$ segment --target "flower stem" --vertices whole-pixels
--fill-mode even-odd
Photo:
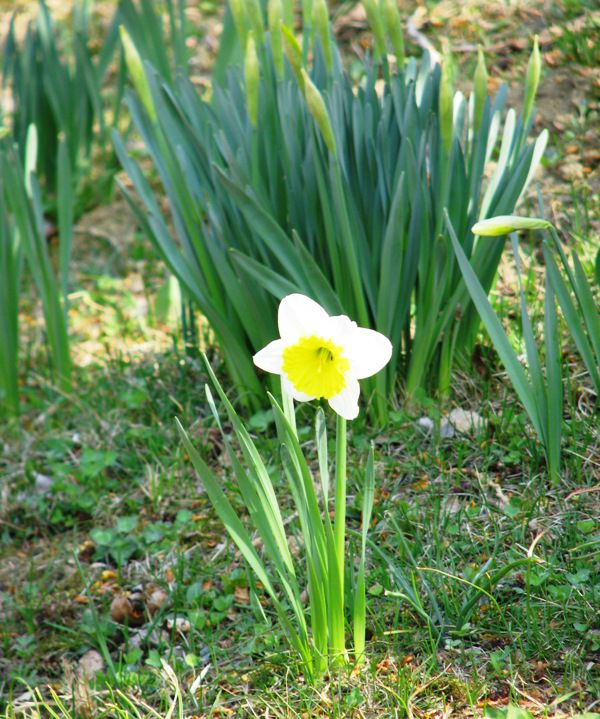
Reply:
[[[334,524],[334,534],[335,552],[339,574],[339,603],[338,610],[343,622],[344,612],[344,576],[345,552],[346,504],[347,465],[347,420],[338,415],[336,430],[336,464],[335,487]],[[336,663],[345,663],[347,659],[343,631],[342,636],[337,638],[336,647],[338,654]]]
[[[282,407],[285,416],[292,428],[297,438],[297,430],[295,412],[293,397],[291,395],[286,389],[282,377],[281,385]]]

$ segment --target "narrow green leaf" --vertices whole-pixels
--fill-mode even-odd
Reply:
[[[539,437],[543,442],[544,432],[538,406],[533,390],[507,337],[501,324],[493,310],[479,281],[457,239],[449,219],[446,214],[446,223],[454,250],[466,285],[483,323],[518,394]]]
[[[561,441],[562,433],[563,405],[563,389],[562,385],[560,341],[558,329],[558,319],[556,314],[554,294],[551,283],[546,276],[545,288],[544,317],[544,341],[546,353],[546,367],[548,431],[548,468],[551,480],[556,483],[560,478]]]
[[[61,286],[62,300],[65,317],[65,323],[67,322],[69,281],[69,276],[73,238],[73,229],[75,200],[73,184],[72,171],[65,138],[61,138],[59,144],[58,161],[57,166],[58,170],[57,185],[57,205],[59,240],[59,275]]]
[[[588,371],[596,389],[600,393],[600,364],[594,356],[594,352],[586,334],[584,325],[569,292],[567,285],[560,273],[553,256],[545,245],[543,248],[547,277],[551,285],[553,293],[556,295],[570,333],[574,340],[578,351]]]

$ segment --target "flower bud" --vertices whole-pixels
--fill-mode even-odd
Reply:
[[[446,152],[450,153],[452,145],[453,133],[453,72],[451,55],[448,54],[443,58],[439,92],[439,114],[440,132],[443,146]]]
[[[324,141],[329,150],[335,155],[337,154],[336,143],[329,115],[322,96],[318,89],[313,83],[304,69],[302,68],[301,72],[304,83],[304,94],[308,107],[320,130]]]
[[[534,46],[528,62],[525,86],[523,115],[525,126],[529,121],[533,110],[533,106],[539,83],[541,74],[541,57],[539,49],[538,36],[534,35]]]
[[[302,74],[302,68],[303,64],[302,57],[302,51],[296,38],[290,28],[283,24],[282,29],[282,38],[284,42],[284,50],[289,63],[295,75],[302,92],[304,92],[304,80]]]
[[[278,78],[281,79],[284,73],[284,62],[282,38],[282,4],[281,0],[269,0],[268,7],[268,21],[272,55],[276,73]]]
[[[119,29],[121,42],[124,49],[127,68],[133,85],[140,99],[152,121],[155,122],[157,118],[155,109],[149,85],[145,73],[142,60],[132,40],[124,26],[120,25]]]
[[[483,220],[475,224],[472,228],[473,234],[482,236],[493,237],[505,235],[511,232],[521,230],[526,230],[549,229],[553,224],[541,218],[534,218],[514,216],[499,216]]]
[[[385,42],[385,36],[383,22],[379,6],[376,0],[363,0],[363,4],[369,24],[373,33],[375,46],[375,55],[382,58],[386,53]]]
[[[246,4],[245,0],[230,0],[230,7],[232,16],[240,44],[243,50],[244,48],[245,50],[248,31],[248,25],[249,23],[246,10]]]
[[[478,45],[478,55],[477,64],[474,76],[474,96],[475,100],[474,115],[474,127],[476,133],[479,129],[482,121],[487,95],[487,88],[488,76],[482,47]]]
[[[246,0],[246,6],[251,29],[254,34],[255,42],[261,45],[264,43],[264,20],[260,2],[260,0]]]
[[[396,58],[397,66],[399,70],[403,69],[405,60],[404,35],[397,3],[397,0],[383,0],[383,15],[385,27]]]
[[[260,73],[260,68],[253,33],[252,30],[248,35],[246,47],[244,70],[246,87],[246,98],[248,115],[253,126],[256,127],[258,116]]]
[[[325,64],[328,72],[331,72],[333,65],[333,57],[329,25],[329,15],[326,0],[314,0],[313,11],[313,25],[319,37],[324,54]]]

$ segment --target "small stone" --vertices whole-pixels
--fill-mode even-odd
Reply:
[[[81,656],[78,663],[78,673],[80,678],[90,680],[99,672],[103,671],[105,667],[104,660],[98,651],[91,649]]]
[[[169,617],[166,621],[167,630],[172,631],[174,627],[176,631],[183,634],[188,633],[191,629],[191,625],[189,621],[183,617],[174,617],[176,618]]]
[[[132,610],[131,604],[125,595],[119,594],[112,601],[110,609],[111,618],[118,623],[124,623]]]
[[[460,500],[457,496],[451,495],[446,500],[444,503],[444,512],[448,514],[456,514],[462,510],[462,504]]]
[[[460,408],[458,408],[451,411],[448,417],[449,423],[459,432],[465,434],[476,433],[480,432],[486,428],[486,422],[477,412],[464,410]]]
[[[46,475],[37,472],[34,473],[35,481],[35,489],[37,493],[44,494],[49,492],[54,484],[54,479]]]
[[[144,646],[151,646],[155,647],[169,642],[170,636],[165,630],[156,628],[151,631],[147,628],[143,628],[141,629],[133,629],[129,641],[129,646],[132,648],[140,648]]]
[[[169,600],[169,595],[161,588],[156,588],[148,595],[146,605],[151,617],[168,604]]]
[[[426,433],[430,433],[433,431],[434,425],[433,421],[429,417],[425,416],[420,418],[416,421],[416,426],[421,430]]]
[[[144,605],[138,601],[136,597],[129,598],[123,594],[119,594],[112,601],[110,610],[111,618],[116,622],[120,624],[127,624],[130,626],[141,626],[144,622]]]
[[[440,437],[443,439],[452,438],[455,434],[455,428],[448,418],[444,417],[440,423]]]

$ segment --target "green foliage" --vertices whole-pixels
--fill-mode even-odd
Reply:
[[[527,710],[521,708],[511,703],[508,707],[504,708],[486,707],[484,711],[484,716],[488,719],[533,719],[533,715]]]
[[[557,298],[568,328],[592,381],[598,403],[600,401],[600,315],[597,298],[599,284],[597,276],[594,288],[588,280],[577,252],[571,251],[571,264],[564,251],[556,230],[552,226],[550,232],[555,250],[558,255],[562,266],[563,275],[559,270],[549,245],[545,244],[543,249],[548,281]]]
[[[15,154],[10,149],[0,156],[0,163],[6,207],[13,217],[14,229],[33,280],[43,308],[47,340],[50,353],[51,365],[59,385],[64,389],[70,388],[71,364],[67,324],[67,304],[68,272],[69,268],[73,195],[68,172],[59,172],[61,182],[58,188],[59,205],[63,219],[59,271],[65,274],[57,276],[52,265],[48,250],[41,192],[37,177],[34,173],[38,146],[36,129],[33,125],[28,133],[25,177]],[[12,304],[6,306],[6,313],[15,316],[19,309],[18,293],[12,292],[10,299]],[[63,155],[58,159],[61,166],[65,161]]]
[[[580,11],[581,16],[572,23],[562,21],[562,32],[557,40],[557,44],[564,56],[570,60],[591,68],[596,67],[600,61],[600,51],[597,40],[600,24],[600,19],[593,6],[587,7],[585,3],[574,2],[572,10],[576,13]],[[570,13],[568,6],[572,3],[565,3],[563,10],[569,17]]]
[[[95,528],[90,533],[90,537],[96,545],[95,556],[98,560],[110,559],[119,567],[124,566],[131,557],[138,556],[151,547],[156,551],[159,548],[167,549],[171,546],[178,533],[190,524],[192,517],[189,510],[180,510],[177,514],[173,523],[161,522],[146,523],[138,532],[139,516],[133,515],[119,516],[113,528]]]
[[[0,412],[15,413],[23,399],[23,433],[12,423],[3,424],[0,474],[6,479],[2,498],[0,603],[10,631],[0,632],[0,715],[71,717],[96,714],[119,717],[189,716],[240,705],[248,715],[438,714],[477,706],[503,688],[538,680],[536,665],[547,663],[548,702],[569,712],[597,706],[598,690],[593,674],[600,643],[597,631],[599,533],[595,465],[596,424],[574,408],[564,426],[561,486],[548,491],[546,478],[538,475],[523,415],[509,392],[502,413],[490,419],[489,434],[437,443],[415,431],[410,413],[394,412],[396,422],[378,434],[363,483],[347,510],[355,556],[354,603],[346,612],[348,635],[353,623],[355,648],[373,659],[361,672],[332,674],[324,693],[291,678],[299,673],[292,656],[280,651],[280,628],[267,623],[275,612],[261,587],[255,586],[235,553],[215,530],[206,495],[199,494],[183,451],[174,451],[173,410],[187,419],[197,447],[203,430],[214,431],[196,390],[205,381],[194,362],[174,353],[136,363],[127,355],[79,371],[76,396],[18,380],[18,313],[35,283],[48,316],[48,331],[61,337],[60,316],[66,316],[73,223],[82,195],[76,188],[88,161],[87,120],[82,125],[73,166],[71,135],[43,134],[55,124],[53,107],[37,129],[41,179],[31,179],[32,153],[25,129],[17,151],[3,143],[0,164]],[[436,83],[410,60],[402,77],[386,77],[385,58],[351,98],[334,49],[332,76],[317,47],[310,107],[287,65],[283,76],[261,48],[256,140],[243,113],[247,102],[242,72],[224,61],[222,88],[210,103],[202,103],[183,80],[170,92],[178,62],[170,49],[171,28],[145,19],[165,3],[132,2],[132,20],[120,14],[142,56],[157,66],[164,85],[149,73],[150,96],[169,108],[169,121],[153,130],[163,177],[189,192],[173,213],[183,244],[181,265],[213,303],[226,331],[230,317],[251,377],[250,352],[275,335],[270,309],[279,295],[302,287],[336,311],[361,307],[360,292],[369,275],[386,278],[387,292],[402,291],[410,263],[392,231],[394,218],[420,211],[414,228],[439,215],[432,207],[436,178],[420,165],[423,152],[439,174],[436,95],[430,96],[431,125],[421,133],[419,104]],[[543,247],[549,287],[545,307],[532,296],[528,316],[544,318],[548,336],[557,339],[553,295],[598,396],[600,364],[597,300],[600,252],[593,285],[583,254],[564,251],[556,236]],[[430,368],[446,379],[472,308],[456,283],[443,345],[436,334],[424,335],[429,308],[435,315],[444,299],[451,230],[442,225],[442,232],[414,234],[411,247],[421,252],[407,310],[424,346],[435,342]],[[119,584],[148,577],[167,588],[173,606],[137,631],[111,621],[97,562],[119,565]],[[73,82],[79,71],[68,34],[52,23],[59,63],[37,63],[18,97],[51,101],[46,87]],[[122,279],[95,276],[93,290],[80,294],[111,310],[101,329],[105,335],[134,335],[133,295],[114,292]],[[74,664],[89,645],[100,649],[105,662],[86,703],[75,698],[61,659]],[[338,219],[347,215],[359,262],[341,265],[337,280],[320,243],[324,237],[343,254],[346,235],[336,236]],[[247,424],[253,444],[263,457],[273,457],[272,430],[282,417],[263,407]],[[501,160],[515,170],[526,132],[509,112]],[[486,97],[484,67],[480,56],[475,89],[473,130],[502,104]],[[478,275],[498,240],[475,240],[465,231],[457,234]],[[467,390],[470,400],[494,407],[506,388],[477,376]],[[401,377],[420,370],[406,321],[396,370]],[[465,121],[450,139],[457,167],[475,152]],[[199,449],[219,481],[236,473],[218,447]],[[328,479],[327,439],[320,424],[310,468]],[[538,359],[550,415],[549,387],[558,377],[551,349]],[[386,254],[364,254],[376,233],[364,222],[370,211],[374,227],[386,225]],[[395,216],[376,205],[395,183],[405,170]],[[371,445],[367,429],[357,421],[348,444],[363,453]],[[83,536],[95,539],[94,545],[73,576],[73,557]],[[486,709],[487,716],[528,719],[529,711],[514,707]],[[53,256],[46,232],[48,212],[58,220],[59,249]],[[157,303],[156,314],[166,317],[178,299],[170,286]],[[373,324],[386,307],[366,291],[366,315]],[[162,233],[164,199],[159,193],[148,224]],[[173,617],[186,617],[191,627],[184,633],[159,631]],[[316,32],[323,43],[322,3],[308,2]],[[418,157],[403,170],[387,141]],[[267,142],[285,133],[282,158],[266,153]],[[90,106],[84,92],[69,109],[89,120]],[[489,215],[495,189],[486,193],[474,220]],[[387,99],[375,100],[375,78],[381,70]],[[205,250],[210,261],[205,279],[194,264]],[[461,96],[444,113],[460,124]],[[241,518],[247,512],[236,493],[226,495]],[[413,489],[410,478],[428,477],[429,489]],[[456,167],[449,182],[449,195],[461,190]],[[347,188],[375,180],[377,193]],[[33,347],[32,363],[46,363],[44,349]],[[294,111],[273,120],[264,107]],[[254,343],[246,324],[265,325]],[[496,119],[489,124],[486,148],[492,148]],[[76,33],[88,23],[81,2]],[[224,425],[226,449],[235,442],[229,425]],[[414,658],[406,667],[393,666],[393,657]],[[365,541],[368,525],[378,532],[376,542]],[[395,54],[403,58],[402,39],[395,35]],[[320,499],[330,491],[328,481],[315,490]],[[301,588],[306,574],[293,555]],[[421,211],[411,193],[420,182]],[[287,495],[274,483],[284,513]],[[251,378],[247,386],[260,397],[260,385]],[[392,1],[379,3],[386,14],[397,6]],[[374,463],[382,480],[374,494]],[[117,42],[117,24],[111,25],[109,42]],[[288,538],[300,522],[284,523]],[[289,1],[284,4],[284,21],[290,28]],[[311,438],[299,428],[303,451]],[[525,367],[525,378],[534,394],[531,370]],[[39,470],[50,488],[38,489]],[[115,76],[117,103],[123,74]],[[450,285],[462,273],[455,263]],[[105,258],[93,258],[94,273]],[[576,717],[599,719],[591,711]]]
[[[484,98],[479,84],[477,122],[473,123],[474,94],[468,102],[461,93],[450,94],[453,113],[446,113],[447,144],[442,143],[439,109],[440,71],[426,56],[419,65],[413,59],[393,76],[383,64],[383,87],[379,87],[380,64],[368,64],[358,91],[342,66],[336,47],[330,73],[317,41],[313,71],[301,66],[301,50],[283,25],[288,58],[283,79],[273,61],[269,36],[257,49],[260,65],[258,96],[253,82],[250,118],[243,68],[232,66],[222,86],[215,85],[210,102],[202,99],[188,79],[180,77],[171,85],[147,64],[146,71],[156,122],[132,93],[127,97],[133,120],[160,177],[162,189],[153,189],[120,136],[113,136],[117,153],[137,192],[123,189],[141,225],[214,329],[233,383],[248,401],[260,405],[260,389],[250,356],[275,336],[275,307],[283,295],[296,291],[310,295],[332,313],[345,313],[389,336],[396,350],[392,364],[377,380],[378,412],[380,420],[397,377],[402,377],[412,398],[433,386],[447,392],[455,355],[469,353],[480,321],[464,288],[442,215],[445,207],[485,290],[489,290],[502,252],[502,241],[476,243],[469,229],[478,219],[511,211],[523,193],[542,154],[546,140],[545,132],[532,144],[525,143],[529,124],[511,110],[507,113],[495,172],[486,180],[485,171],[496,152],[507,88],[503,88],[494,99]],[[166,191],[176,240],[158,198]]]
[[[17,380],[18,374],[17,321],[20,304],[22,258],[26,261],[28,277],[32,278],[42,303],[51,365],[60,386],[67,390],[70,385],[71,365],[67,327],[69,278],[74,218],[85,207],[87,189],[82,187],[81,180],[87,176],[96,140],[104,155],[108,128],[105,116],[105,99],[101,92],[102,83],[113,57],[118,38],[116,16],[111,25],[100,53],[94,58],[90,46],[90,25],[91,3],[87,0],[74,2],[71,20],[72,34],[55,23],[44,0],[40,0],[37,17],[28,24],[23,42],[18,41],[14,15],[3,45],[3,87],[10,92],[12,107],[10,115],[1,119],[10,127],[13,149],[5,138],[0,162],[2,169],[2,247],[0,257],[3,285],[1,330],[4,338],[0,360],[0,406],[14,414],[18,411]],[[59,239],[58,268],[54,269],[47,245],[48,215],[56,221]],[[123,83],[119,74],[112,120],[118,122]],[[94,177],[94,192],[113,176],[110,170],[101,182]]]
[[[595,390],[597,402],[600,395],[600,316],[594,294],[576,252],[572,251],[572,266],[566,256],[555,228],[546,220],[534,218],[501,217],[474,227],[475,232],[493,235],[515,229],[548,229],[567,280],[560,272],[549,243],[545,243],[543,249],[546,271],[544,315],[545,368],[542,365],[523,291],[517,237],[512,235],[512,244],[517,272],[523,332],[527,359],[528,377],[501,324],[463,252],[448,218],[447,220],[457,258],[467,287],[489,335],[502,361],[515,390],[525,409],[544,448],[550,479],[558,483],[560,473],[563,403],[563,385],[561,369],[561,342],[556,307],[557,300],[579,353],[587,369]]]
[[[469,624],[483,601],[490,602],[500,614],[501,610],[493,595],[499,583],[507,577],[531,563],[529,558],[524,557],[502,564],[493,555],[480,565],[466,567],[462,576],[456,575],[439,567],[428,567],[420,565],[415,556],[415,550],[421,545],[419,540],[410,541],[400,523],[394,516],[390,515],[389,522],[396,536],[402,563],[372,542],[372,548],[388,566],[394,587],[387,595],[405,601],[425,625],[437,644],[449,633],[459,636],[468,630]]]
[[[550,477],[554,484],[560,480],[560,464],[563,406],[563,392],[560,359],[560,344],[554,294],[550,283],[546,282],[544,319],[545,369],[542,365],[523,291],[518,243],[515,234],[512,235],[512,246],[516,265],[521,312],[521,317],[528,372],[523,367],[487,297],[465,255],[448,218],[448,224],[453,244],[465,283],[497,352],[543,446]]]
[[[302,576],[290,546],[288,529],[269,468],[262,458],[245,425],[229,401],[207,362],[207,368],[214,386],[224,406],[238,444],[237,450],[224,430],[211,394],[207,386],[207,398],[223,440],[242,499],[250,517],[250,524],[262,541],[264,551],[259,554],[251,536],[214,473],[193,446],[181,423],[177,424],[186,450],[219,518],[272,603],[281,627],[291,645],[300,657],[306,679],[317,683],[330,666],[345,665],[348,660],[345,644],[345,585],[344,576],[346,561],[346,421],[338,417],[336,443],[334,492],[329,492],[329,452],[323,410],[317,411],[316,434],[320,489],[318,494],[307,456],[303,451],[296,432],[293,402],[284,400],[283,409],[270,397],[277,428],[279,456],[298,520],[306,577],[310,626],[307,621],[301,596]],[[353,619],[356,659],[361,662],[364,656],[366,607],[365,588],[366,537],[373,505],[374,483],[374,461],[372,448],[367,467],[363,503],[363,528],[359,569],[353,595]],[[333,523],[330,518],[330,506],[333,505]]]
[[[58,177],[57,198],[59,214],[59,272],[55,272],[49,255],[46,237],[46,226],[39,183],[35,171],[38,144],[36,128],[31,126],[26,143],[25,174],[14,148],[4,146],[0,151],[0,269],[2,281],[0,301],[0,331],[2,338],[0,350],[0,413],[17,414],[19,409],[18,389],[19,347],[18,315],[21,304],[22,270],[24,262],[42,303],[51,366],[59,385],[65,390],[70,386],[71,364],[67,326],[67,296],[72,237],[72,224],[74,199],[65,143],[61,142],[58,148]]]
[[[168,29],[164,27],[163,15],[154,0],[141,0],[137,3],[132,0],[120,0],[117,21],[125,27],[135,48],[143,60],[150,62],[164,80],[172,82],[177,69],[185,70],[187,66],[188,52],[186,45],[186,33],[185,4],[184,0],[167,0],[166,7],[168,18]]]
[[[250,532],[251,526],[228,459],[198,389],[207,379],[195,362],[171,352],[138,363],[116,358],[80,370],[77,399],[57,399],[52,390],[32,404],[32,386],[22,387],[27,447],[25,473],[21,473],[23,446],[15,427],[3,427],[2,474],[10,478],[0,544],[11,576],[0,590],[0,601],[12,630],[0,637],[0,694],[16,699],[24,693],[19,678],[40,689],[60,683],[63,656],[74,662],[89,647],[101,651],[104,640],[116,672],[97,675],[94,696],[100,704],[110,688],[143,698],[162,718],[167,710],[161,696],[170,690],[156,670],[165,658],[186,688],[205,670],[199,692],[184,692],[185,716],[199,713],[225,694],[230,707],[246,700],[259,715],[267,702],[273,715],[285,702],[314,716],[322,693],[301,681],[287,682],[302,672],[293,652],[286,651],[285,639],[264,590],[254,585],[233,542],[228,541],[180,446],[172,420],[174,410],[187,420],[191,439]],[[548,491],[547,479],[536,470],[531,441],[523,430],[525,419],[509,388],[479,377],[474,388],[489,422],[487,430],[439,442],[422,434],[407,411],[394,412],[387,430],[377,433],[375,451],[377,482],[365,564],[367,666],[349,677],[345,671],[331,675],[331,701],[346,701],[355,686],[366,696],[359,709],[387,718],[416,691],[414,707],[463,706],[464,690],[479,704],[518,674],[529,683],[538,662],[548,662],[547,677],[558,686],[548,701],[576,681],[585,688],[561,704],[566,712],[585,709],[598,699],[592,673],[600,639],[594,631],[600,586],[596,578],[600,543],[597,502],[596,481],[593,465],[594,420],[574,412],[567,427],[572,442],[565,453],[561,488]],[[171,605],[140,629],[126,629],[110,620],[111,596],[99,574],[116,561],[107,549],[86,541],[95,529],[126,529],[139,519],[131,534],[137,550],[121,567],[119,585],[125,591],[148,580],[167,590]],[[272,416],[256,417],[249,431],[270,472],[285,520],[293,511],[287,485],[279,483]],[[350,535],[346,564],[359,570],[363,472],[350,473],[348,512]],[[390,562],[404,574],[430,617],[432,605],[423,582],[433,591],[445,620],[443,636],[403,598],[384,593],[404,591],[390,570]],[[358,419],[349,433],[349,467],[357,466],[370,447],[368,427]],[[298,411],[298,433],[315,474],[319,457],[306,419],[312,414],[306,405]],[[386,692],[377,684],[390,657],[415,657]],[[536,545],[533,561],[520,565],[490,586],[500,569],[526,557],[535,526],[548,530]],[[428,684],[449,665],[466,677],[461,694],[447,693],[447,671],[435,685]],[[159,631],[173,615],[187,619],[192,627],[183,634]],[[461,630],[455,629],[466,597],[478,597]],[[36,471],[55,481],[43,494],[33,486]],[[353,607],[347,606],[347,643],[352,639]],[[401,529],[418,571],[410,560],[391,517]],[[43,424],[35,421],[50,403],[59,410],[46,415]],[[202,660],[195,669],[184,661],[190,652]],[[73,574],[73,556],[79,545],[81,569]],[[94,706],[95,712],[116,716],[115,707]],[[224,423],[224,432],[237,450],[230,424]],[[305,576],[300,557],[294,557],[298,575]],[[296,520],[286,525],[287,536],[296,532]],[[72,599],[81,593],[89,599],[86,605]],[[256,597],[261,599],[267,622],[261,614]],[[507,497],[500,500],[496,482]]]
[[[6,414],[17,414],[19,407],[18,378],[19,326],[18,317],[21,274],[23,262],[23,247],[15,230],[14,221],[8,210],[6,200],[5,179],[0,175],[0,417]],[[0,155],[0,166],[4,157]]]
[[[101,87],[113,56],[118,38],[116,25],[113,21],[98,57],[94,60],[90,46],[90,19],[91,3],[87,0],[77,0],[73,5],[72,19],[73,36],[69,37],[54,21],[44,0],[40,0],[37,17],[29,23],[22,43],[17,40],[14,15],[3,48],[3,87],[9,86],[13,104],[11,115],[12,135],[24,161],[27,134],[30,126],[35,124],[39,133],[38,173],[46,195],[52,198],[57,188],[59,143],[65,142],[71,170],[77,179],[91,159],[92,146],[98,132],[102,145],[106,138],[107,126]],[[114,112],[116,123],[121,97],[117,88]]]

